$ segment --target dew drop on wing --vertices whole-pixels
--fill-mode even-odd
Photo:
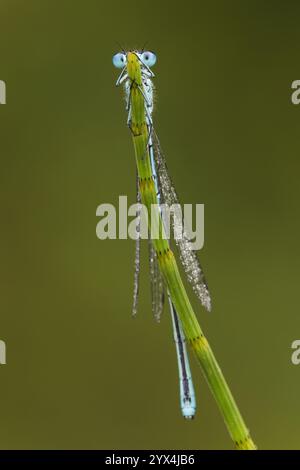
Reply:
[[[179,251],[179,257],[187,278],[192,287],[194,292],[206,310],[211,311],[211,300],[210,295],[203,271],[198,258],[196,251],[193,250],[192,245],[185,230],[183,230],[182,239],[174,239]],[[179,200],[174,186],[169,175],[165,158],[161,150],[157,135],[152,128],[152,135],[154,156],[161,193],[161,202],[170,206],[173,204],[179,204]],[[174,233],[175,226],[174,217],[171,216],[171,220],[173,231]]]
[[[150,237],[148,241],[149,249],[149,265],[150,281],[151,293],[152,311],[154,319],[158,322],[160,322],[161,316],[163,311],[164,299],[164,283],[159,267],[156,253],[151,240]]]

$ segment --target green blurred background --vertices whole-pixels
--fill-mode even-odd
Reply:
[[[205,203],[205,246],[200,255],[213,297],[213,312],[209,316],[193,298],[202,324],[254,438],[260,448],[299,448],[299,404],[300,368],[291,364],[291,342],[300,338],[299,296],[300,251],[299,244],[299,130],[300,108],[291,104],[291,82],[300,78],[299,46],[300,38],[299,22],[300,6],[299,1],[220,1],[151,2],[44,0],[0,0],[0,78],[7,83],[7,106],[0,106],[0,127],[1,293],[0,338],[7,343],[7,365],[0,367],[0,448],[92,448],[137,449],[232,448],[232,444],[198,366],[192,360],[198,399],[198,415],[194,422],[185,422],[179,413],[177,367],[167,311],[160,326],[152,321],[145,244],[139,315],[134,322],[131,317],[134,241],[101,241],[96,238],[96,207],[104,202],[117,204],[119,195],[128,195],[130,203],[135,201],[135,163],[121,90],[114,88],[118,73],[110,59],[118,49],[117,41],[127,48],[141,47],[145,43],[158,54],[155,84],[157,88],[156,126],[174,180],[184,203]]]

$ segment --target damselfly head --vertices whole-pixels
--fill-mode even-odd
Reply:
[[[113,65],[117,68],[122,68],[126,66],[129,54],[134,54],[144,66],[152,68],[155,64],[157,59],[156,54],[150,51],[129,51],[128,53],[120,52],[114,55],[112,61],[113,61]]]

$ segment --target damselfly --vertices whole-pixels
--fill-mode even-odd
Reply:
[[[155,318],[159,320],[163,306],[163,292],[165,286],[168,296],[178,360],[182,412],[186,418],[194,417],[195,409],[194,391],[185,344],[186,337],[197,357],[219,407],[231,436],[237,448],[254,450],[255,446],[252,440],[206,338],[203,334],[188,297],[180,275],[176,260],[168,239],[164,234],[164,220],[160,215],[161,236],[149,241],[150,253],[150,271],[152,291],[152,308]],[[153,123],[152,115],[153,109],[153,82],[154,75],[152,68],[157,60],[154,52],[133,50],[128,52],[123,51],[113,56],[113,64],[122,71],[115,85],[124,85],[126,100],[126,108],[128,113],[127,122],[132,134],[135,151],[137,170],[137,201],[143,203],[148,209],[148,223],[151,228],[151,206],[162,202],[170,206],[179,201],[173,184],[169,176],[166,164]],[[181,239],[175,240],[179,250],[179,257],[186,276],[198,298],[207,310],[211,310],[211,301],[204,275],[196,254],[193,250],[187,233],[183,232]],[[137,312],[140,263],[140,238],[137,236],[135,261],[133,315]],[[173,216],[172,221],[174,230],[176,222]]]
[[[149,51],[140,53],[136,52],[137,56],[144,67],[142,86],[140,90],[144,99],[146,113],[145,118],[149,137],[147,146],[150,157],[152,176],[155,186],[158,203],[164,202],[170,206],[179,202],[173,185],[169,176],[158,138],[154,131],[152,116],[153,110],[153,88],[152,79],[154,75],[150,68],[156,63],[156,55]],[[196,410],[195,394],[190,369],[189,361],[185,343],[185,339],[180,320],[177,315],[175,307],[168,292],[170,314],[172,319],[173,332],[177,356],[179,376],[181,409],[184,418],[193,418]],[[195,291],[200,294],[201,299],[209,309],[210,307],[210,299],[208,291],[200,265],[194,251],[192,250],[186,234],[184,234],[184,238],[177,242],[184,268],[187,273]],[[152,310],[155,319],[159,321],[163,309],[164,291],[164,286],[157,259],[156,253],[151,240],[149,240],[149,257],[152,300]],[[137,314],[139,283],[140,259],[140,236],[136,241],[136,248],[134,282],[133,316]],[[128,114],[128,125],[131,126],[131,105],[130,100],[131,84],[126,73],[119,77],[117,84],[125,83],[126,102]],[[125,56],[121,53],[114,56],[113,60],[115,66],[124,68],[123,61]],[[137,202],[142,201],[138,183],[137,186]],[[175,221],[173,216],[172,221],[174,226]]]

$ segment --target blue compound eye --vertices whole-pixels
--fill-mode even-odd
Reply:
[[[155,65],[157,58],[155,54],[153,52],[149,51],[146,51],[142,53],[140,57],[141,57],[142,62],[148,66],[149,67],[151,67]]]
[[[123,53],[118,53],[114,55],[112,60],[113,64],[116,68],[123,68],[126,64],[126,55]]]

